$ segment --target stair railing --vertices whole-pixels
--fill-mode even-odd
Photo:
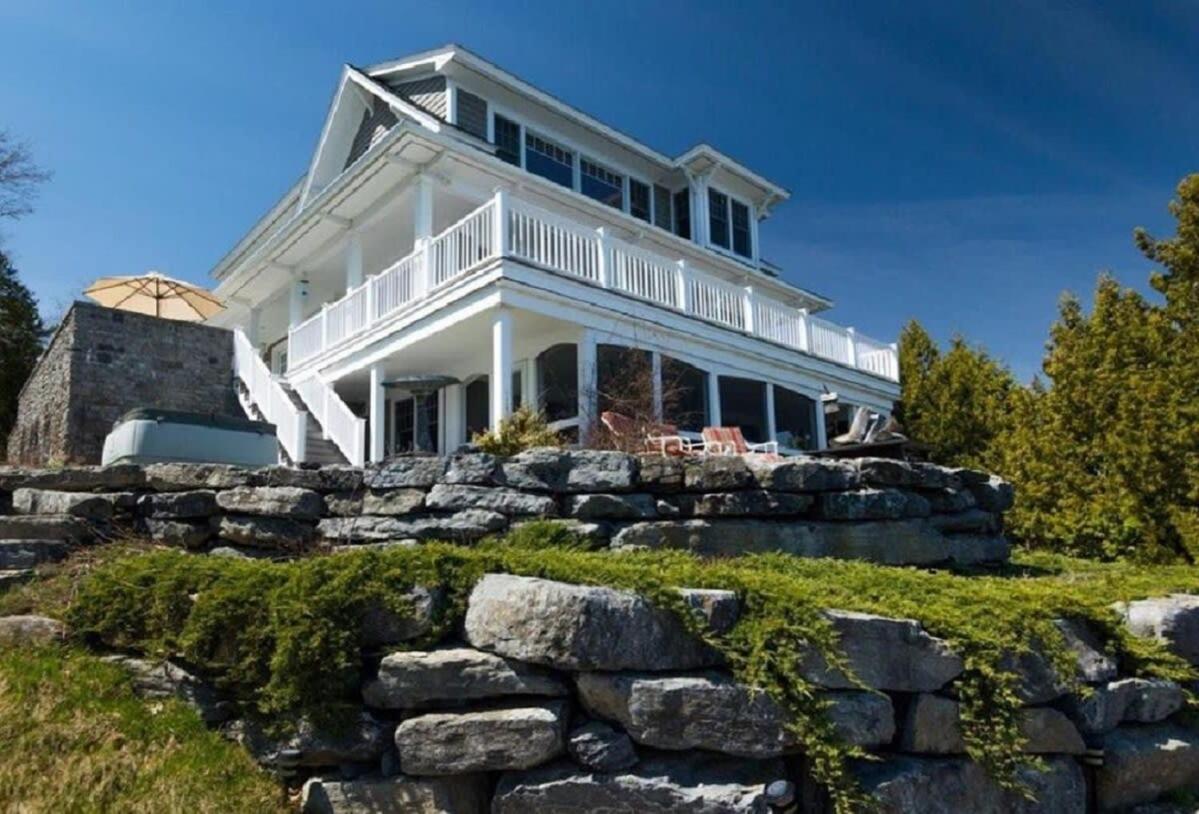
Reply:
[[[297,407],[280,384],[275,380],[266,364],[258,355],[249,339],[242,330],[236,328],[233,332],[234,338],[234,373],[245,388],[248,400],[261,414],[266,421],[275,425],[277,440],[293,463],[299,464],[304,461],[306,451],[307,413]]]

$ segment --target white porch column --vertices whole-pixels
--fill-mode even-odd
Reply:
[[[261,309],[257,306],[253,306],[248,309],[247,318],[244,330],[252,346],[257,350],[259,341]]]
[[[445,452],[450,453],[466,442],[464,417],[464,386],[460,384],[448,385],[444,390],[444,409],[442,417],[446,442]]]
[[[350,234],[347,242],[345,262],[346,288],[347,292],[352,289],[360,286],[364,278],[362,241],[360,233],[355,232]]]
[[[817,450],[825,449],[828,445],[827,440],[827,433],[825,409],[825,404],[817,397],[816,404],[815,429],[815,446]]]
[[[768,381],[764,383],[765,389],[765,402],[767,441],[777,441],[777,430],[775,412],[775,404],[774,385]]]
[[[385,456],[385,436],[386,430],[385,407],[385,394],[383,384],[383,369],[381,364],[375,364],[370,369],[369,392],[368,396],[369,406],[369,458],[371,462],[378,462],[383,460]]]
[[[587,436],[598,418],[597,345],[595,331],[585,328],[581,332],[577,348],[577,374],[579,437],[581,443],[586,442]]]
[[[490,392],[490,425],[493,430],[498,430],[501,421],[512,413],[512,388],[511,379],[513,359],[512,340],[512,319],[510,311],[501,307],[492,318],[492,368],[489,376]]]
[[[699,176],[694,176],[691,186],[693,194],[692,221],[692,231],[695,241],[704,247],[710,244],[709,200],[708,195],[708,174]]]
[[[304,308],[307,297],[307,281],[298,277],[292,281],[289,291],[289,327],[295,327],[303,321]]]
[[[707,422],[708,426],[722,426],[721,407],[719,389],[719,377],[717,371],[710,369],[707,373],[708,407],[708,417]]]
[[[415,189],[414,219],[414,241],[433,236],[434,211],[433,196],[433,182],[428,176],[422,173],[416,180]]]

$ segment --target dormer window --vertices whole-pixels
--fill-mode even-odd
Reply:
[[[493,117],[494,141],[496,148],[496,156],[505,162],[519,167],[521,163],[521,134],[520,125],[496,113]]]
[[[737,254],[748,258],[752,257],[752,243],[749,206],[734,200],[731,203],[732,225],[732,249]]]
[[[629,178],[629,184],[630,214],[646,222],[651,222],[651,206],[650,187],[645,183]]]
[[[526,131],[525,141],[526,153],[526,170],[568,188],[573,188],[574,162],[574,153],[554,143],[532,133]]]
[[[580,183],[581,187],[580,191],[587,196],[618,209],[623,209],[623,177],[588,159],[583,158],[580,165],[581,175]]]
[[[724,248],[729,248],[729,229],[728,196],[714,189],[708,189],[709,207],[709,239],[712,244]]]

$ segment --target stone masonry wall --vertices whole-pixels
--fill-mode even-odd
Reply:
[[[8,461],[32,466],[53,463],[95,464],[100,460],[103,442],[114,421],[127,411],[139,407],[154,407],[243,417],[233,386],[231,333],[212,327],[163,319],[77,302],[71,308],[22,392],[16,425],[9,438]]]
[[[721,658],[668,613],[627,591],[491,573],[473,587],[463,625],[428,651],[395,650],[430,630],[443,596],[438,586],[416,587],[409,598],[415,615],[399,619],[382,612],[363,621],[367,678],[356,725],[331,733],[302,720],[295,734],[280,741],[250,721],[231,719],[231,707],[210,685],[178,664],[117,655],[146,696],[175,695],[194,704],[209,723],[246,745],[259,761],[303,786],[302,809],[311,814],[585,812],[689,812],[735,814],[821,810],[827,802],[811,784],[780,709],[767,697],[737,683]],[[0,469],[0,566],[12,574],[127,529],[213,556],[292,556],[303,548],[404,544],[447,538],[469,541],[539,516],[570,525],[601,547],[673,546],[719,556],[774,547],[801,555],[856,557],[895,563],[981,563],[1006,558],[1000,520],[1012,497],[1007,483],[981,473],[870,459],[846,463],[808,459],[754,465],[735,458],[686,463],[659,458],[545,449],[502,460],[479,454],[402,458],[371,468],[258,469],[172,464],[55,470]],[[1183,719],[1184,688],[1167,681],[1123,677],[1092,631],[1075,620],[1059,621],[1088,693],[1073,692],[1042,653],[1013,653],[1029,751],[1044,757],[1045,770],[1024,776],[1035,800],[1004,791],[964,755],[955,682],[963,671],[962,656],[915,621],[826,609],[859,685],[812,653],[798,654],[800,671],[822,692],[840,736],[879,757],[853,769],[882,812],[1119,812],[1199,784],[1199,736]],[[1122,610],[1132,633],[1161,640],[1181,656],[1199,665],[1199,597],[1176,596],[1133,603]],[[685,598],[718,633],[734,625],[742,609],[732,591],[681,589]],[[55,623],[28,617],[0,618],[0,636],[52,634]]]

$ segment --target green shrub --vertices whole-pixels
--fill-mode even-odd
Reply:
[[[528,449],[536,447],[556,447],[562,445],[562,440],[558,433],[549,427],[543,414],[526,406],[521,406],[500,422],[499,430],[488,430],[475,436],[472,441],[484,452],[503,457],[511,456]]]
[[[1156,644],[1130,637],[1114,616],[1110,602],[1178,591],[1199,592],[1199,571],[1190,567],[1086,563],[1040,554],[1001,575],[971,576],[846,561],[803,559],[775,554],[708,562],[682,552],[630,552],[620,556],[577,550],[550,524],[531,524],[509,540],[466,547],[442,544],[340,554],[285,563],[198,557],[170,550],[136,555],[100,566],[82,581],[68,619],[75,634],[112,646],[178,654],[237,696],[248,707],[267,713],[317,713],[360,701],[361,663],[360,622],[367,600],[397,596],[413,585],[443,585],[450,604],[435,633],[413,647],[425,647],[460,622],[471,587],[484,572],[502,572],[635,590],[676,614],[723,652],[737,678],[763,688],[792,714],[794,734],[810,759],[816,777],[831,787],[841,810],[851,811],[858,797],[845,763],[862,753],[839,742],[825,714],[820,694],[799,674],[797,653],[814,646],[833,665],[846,667],[830,626],[819,610],[828,607],[920,619],[932,633],[946,638],[963,656],[967,670],[959,682],[968,752],[1008,786],[1028,758],[1021,753],[1015,676],[999,668],[1004,654],[1042,646],[1064,675],[1072,675],[1072,659],[1053,620],[1065,616],[1091,620],[1130,673],[1191,680],[1196,672]],[[735,589],[743,601],[743,614],[733,630],[719,639],[707,634],[673,588],[683,586]]]

